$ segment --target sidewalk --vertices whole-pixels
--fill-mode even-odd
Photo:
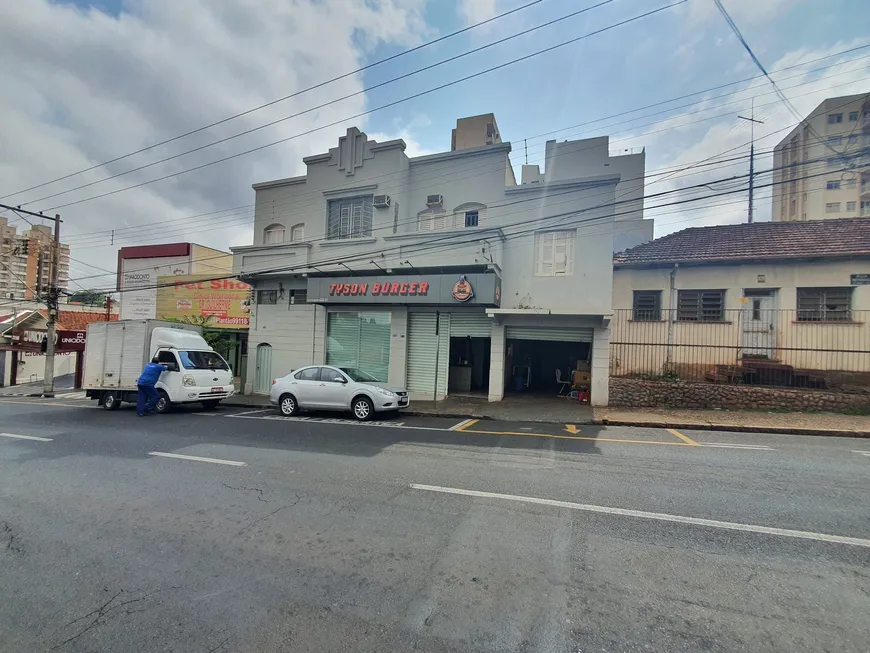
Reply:
[[[548,396],[518,395],[506,397],[502,402],[490,402],[484,398],[450,397],[440,402],[412,401],[408,409],[401,412],[404,415],[444,417],[461,419],[466,418],[562,424],[593,424],[592,409],[586,404]],[[269,406],[268,397],[263,395],[236,395],[222,402],[225,405],[261,407]]]
[[[828,413],[780,413],[757,411],[697,410],[637,408],[594,408],[594,424],[664,428],[679,428],[697,430],[718,430],[722,431],[851,437],[870,437],[870,417]]]

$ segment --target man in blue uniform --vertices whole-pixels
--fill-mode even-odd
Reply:
[[[154,412],[159,395],[155,387],[156,383],[159,379],[162,372],[167,371],[168,367],[158,362],[156,355],[145,367],[137,382],[138,390],[137,413],[140,416],[150,415]]]

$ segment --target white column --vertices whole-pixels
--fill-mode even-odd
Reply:
[[[405,387],[406,383],[407,357],[407,340],[408,312],[406,307],[394,308],[391,312],[391,327],[390,356],[388,381],[391,385]]]
[[[504,324],[493,324],[491,331],[491,355],[488,400],[492,402],[502,400],[504,396],[505,373],[504,369],[505,361],[505,329]]]
[[[325,364],[326,360],[326,353],[327,323],[328,317],[326,307],[322,305],[315,305],[313,308],[313,315],[312,319],[313,323],[312,359],[311,364]]]
[[[610,348],[611,332],[609,328],[594,328],[592,348],[590,402],[592,406],[608,406],[609,396]]]

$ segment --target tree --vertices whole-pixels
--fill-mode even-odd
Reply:
[[[203,337],[209,346],[226,358],[228,356],[231,342],[226,336],[224,331],[217,329],[211,324],[212,320],[212,316],[200,316],[186,316],[178,318],[174,317],[163,317],[164,321],[193,325],[202,327],[203,331]]]
[[[98,306],[105,309],[106,303],[106,295],[95,290],[80,290],[69,295],[69,302],[75,303],[79,303],[92,306]]]

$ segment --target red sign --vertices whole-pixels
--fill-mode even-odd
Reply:
[[[330,284],[329,296],[427,296],[429,291],[429,282],[375,282],[373,283],[356,283]]]

